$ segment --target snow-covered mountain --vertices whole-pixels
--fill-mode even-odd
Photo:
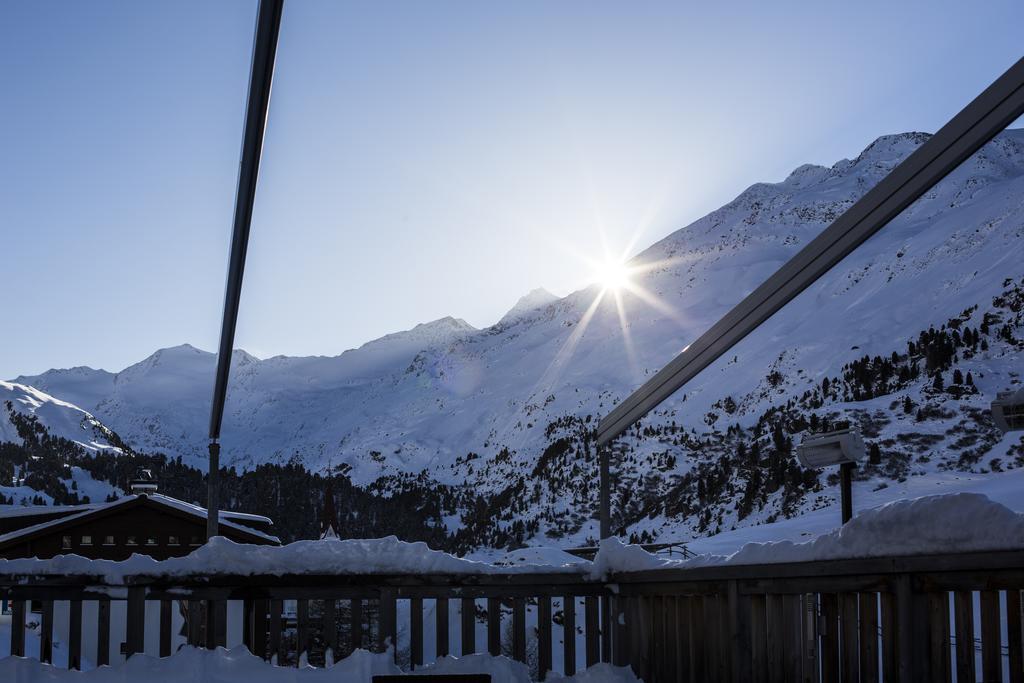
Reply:
[[[520,298],[516,303],[499,321],[495,327],[503,327],[511,325],[522,317],[535,312],[540,309],[557,301],[560,298],[543,288],[536,288]]]
[[[653,245],[630,262],[635,285],[614,296],[593,286],[558,299],[540,289],[527,295],[493,327],[479,330],[451,317],[378,339],[335,357],[257,359],[241,350],[234,353],[221,459],[244,469],[262,462],[297,461],[312,469],[340,468],[361,484],[395,473],[420,474],[450,484],[471,481],[482,490],[499,490],[509,479],[503,461],[529,471],[551,444],[561,419],[599,417],[691,342],[929,137],[921,132],[880,137],[855,158],[828,167],[803,165],[781,182],[753,185],[728,204]],[[752,424],[769,408],[788,404],[855,359],[906,350],[907,340],[976,306],[963,323],[974,327],[1010,278],[1018,281],[1024,273],[1024,130],[1006,131],[688,386],[650,420],[704,430]],[[98,417],[136,449],[179,455],[201,467],[205,461],[205,429],[215,364],[215,355],[185,345],[162,350],[117,374],[77,367],[14,380],[65,400]],[[1011,344],[974,358],[978,406],[1018,380],[1020,356]],[[649,458],[660,446],[646,447]]]
[[[21,384],[0,381],[0,441],[21,442],[20,438],[8,408],[23,415],[34,416],[52,435],[69,439],[91,452],[102,450],[119,451],[111,431],[92,415],[78,407],[47,394],[33,387]]]

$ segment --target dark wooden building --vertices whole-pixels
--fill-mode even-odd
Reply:
[[[134,553],[144,554],[160,559],[187,555],[206,541],[206,509],[157,493],[153,485],[133,487],[133,493],[113,502],[88,505],[0,509],[0,558],[12,559],[34,557],[45,559],[64,554],[75,554],[94,559],[124,560]],[[220,511],[220,535],[236,542],[265,545],[279,545],[271,519],[258,515]]]

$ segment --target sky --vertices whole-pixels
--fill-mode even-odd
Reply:
[[[531,2],[510,3],[287,0],[235,345],[257,355],[335,355],[373,338],[452,314],[480,328],[495,323],[524,293],[539,286],[563,296],[593,279],[592,257],[631,255],[728,201],[754,182],[783,180],[796,166],[853,157],[879,135],[910,130],[934,131],[1020,57],[1024,4],[1015,2],[705,3]],[[186,343],[213,351],[219,331],[256,3],[251,0],[148,2],[4,0],[0,39],[0,378],[80,365],[117,371],[163,347]]]

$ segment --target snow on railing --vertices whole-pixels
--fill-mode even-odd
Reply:
[[[470,561],[392,538],[355,541],[300,542],[281,547],[245,546],[218,539],[187,557],[161,561],[137,556],[121,563],[76,558],[0,560],[0,596],[13,602],[8,651],[75,668],[90,668],[138,653],[167,657],[183,646],[245,646],[252,654],[277,664],[326,666],[359,649],[386,652],[404,670],[415,670],[451,654],[489,653],[528,663],[534,677],[553,671],[568,674],[602,662],[631,666],[644,680],[752,680],[763,671],[767,679],[843,680],[879,680],[940,680],[955,672],[965,680],[974,667],[984,679],[1018,680],[1022,674],[1021,591],[1024,586],[1024,529],[1021,516],[978,495],[959,494],[896,502],[861,514],[841,529],[806,543],[749,544],[732,555],[667,560],[612,540],[604,541],[594,563],[548,550],[516,553],[514,566]]]

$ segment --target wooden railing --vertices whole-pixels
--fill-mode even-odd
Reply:
[[[647,571],[613,575],[600,582],[578,574],[443,575],[431,576],[250,576],[130,577],[114,584],[92,576],[0,576],[0,594],[12,600],[11,653],[24,655],[26,613],[36,607],[40,660],[54,661],[54,602],[62,604],[66,659],[55,664],[81,668],[84,656],[93,665],[110,663],[112,651],[168,656],[179,641],[209,647],[240,641],[256,654],[280,665],[319,664],[360,647],[383,651],[388,643],[397,644],[394,654],[405,669],[416,669],[437,656],[478,652],[507,655],[529,663],[538,679],[553,669],[569,674],[602,660],[630,666],[648,683],[664,681],[963,681],[1023,681],[1021,590],[1024,586],[1024,552],[1017,551]],[[83,613],[95,614],[95,648],[87,653],[82,644]],[[112,629],[112,606],[123,602],[124,629]],[[174,624],[184,625],[182,637],[175,632]]]

